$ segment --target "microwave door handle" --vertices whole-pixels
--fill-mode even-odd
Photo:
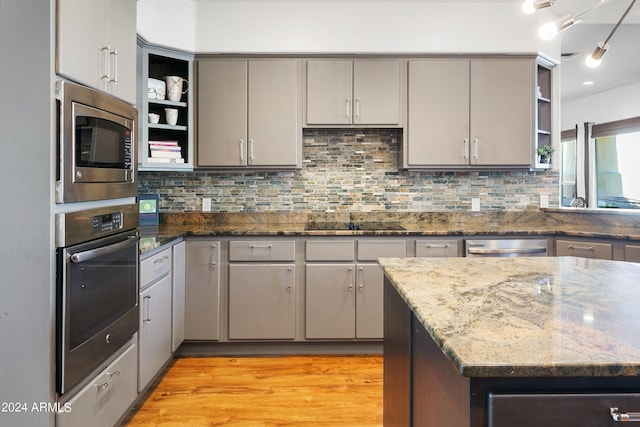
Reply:
[[[75,253],[70,256],[71,261],[75,263],[79,263],[98,257],[108,255],[134,245],[139,241],[140,237],[136,235],[137,236],[130,236],[126,240],[104,247],[97,248],[86,251],[80,252]]]

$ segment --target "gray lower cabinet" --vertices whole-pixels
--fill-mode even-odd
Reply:
[[[383,339],[383,271],[374,260],[381,257],[406,257],[406,241],[389,239],[381,240],[362,239],[357,241],[351,240],[306,241],[306,257],[307,261],[305,275],[306,284],[305,313],[305,338],[310,339]],[[342,262],[324,262],[326,261],[344,261]]]
[[[624,246],[624,259],[625,261],[634,262],[640,262],[640,246],[636,245],[630,245],[628,244]]]
[[[92,380],[70,399],[61,403],[62,407],[68,406],[71,410],[56,412],[56,427],[69,427],[86,426],[109,427],[114,426],[137,397],[136,380],[138,347],[134,338],[125,346],[125,350],[111,363],[106,367]]]
[[[183,241],[172,246],[172,302],[172,342],[171,351],[175,352],[180,345],[184,341],[185,331],[185,291],[186,269],[185,263],[186,253],[186,243]]]
[[[219,340],[220,336],[220,241],[207,239],[186,240],[186,255],[185,302],[185,340]]]
[[[381,339],[383,336],[383,285],[384,275],[382,270],[376,263],[366,264],[357,264],[356,275],[356,339]]]
[[[307,339],[355,339],[355,316],[356,312],[355,305],[356,298],[355,281],[355,263],[330,263],[328,264],[306,264],[306,273],[305,335]]]
[[[248,339],[257,340],[282,339],[291,340],[295,338],[296,328],[296,305],[295,264],[291,263],[281,264],[244,264],[233,264],[229,266],[229,339]]]
[[[172,311],[171,290],[172,281],[170,273],[140,293],[139,357],[138,390],[142,392],[171,356],[171,332],[172,320],[171,315]]]
[[[415,257],[455,257],[462,256],[462,252],[460,242],[460,240],[452,239],[430,239],[424,240],[416,240],[415,245]]]
[[[590,241],[588,240],[556,240],[556,256],[575,256],[587,258],[593,258],[611,260],[613,259],[613,245],[610,243]]]

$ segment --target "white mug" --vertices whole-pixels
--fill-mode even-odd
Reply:
[[[170,125],[176,125],[178,117],[178,111],[177,109],[169,108],[165,108],[165,113],[166,123]]]
[[[166,89],[168,100],[173,101],[180,101],[182,94],[186,93],[188,89],[188,81],[178,76],[165,76],[166,85]],[[184,85],[184,90],[182,89]]]

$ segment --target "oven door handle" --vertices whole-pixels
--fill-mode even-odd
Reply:
[[[129,236],[126,240],[115,243],[108,246],[97,248],[86,251],[80,252],[75,253],[70,256],[71,261],[75,263],[80,263],[98,257],[108,255],[121,250],[137,244],[140,239],[141,238],[137,235],[133,236]]]

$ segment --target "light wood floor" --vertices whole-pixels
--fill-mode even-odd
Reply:
[[[383,367],[381,356],[284,356],[280,357],[194,358],[181,358],[176,360],[159,384],[137,412],[127,420],[127,426],[220,426],[224,425],[249,426],[382,426],[382,401]]]

